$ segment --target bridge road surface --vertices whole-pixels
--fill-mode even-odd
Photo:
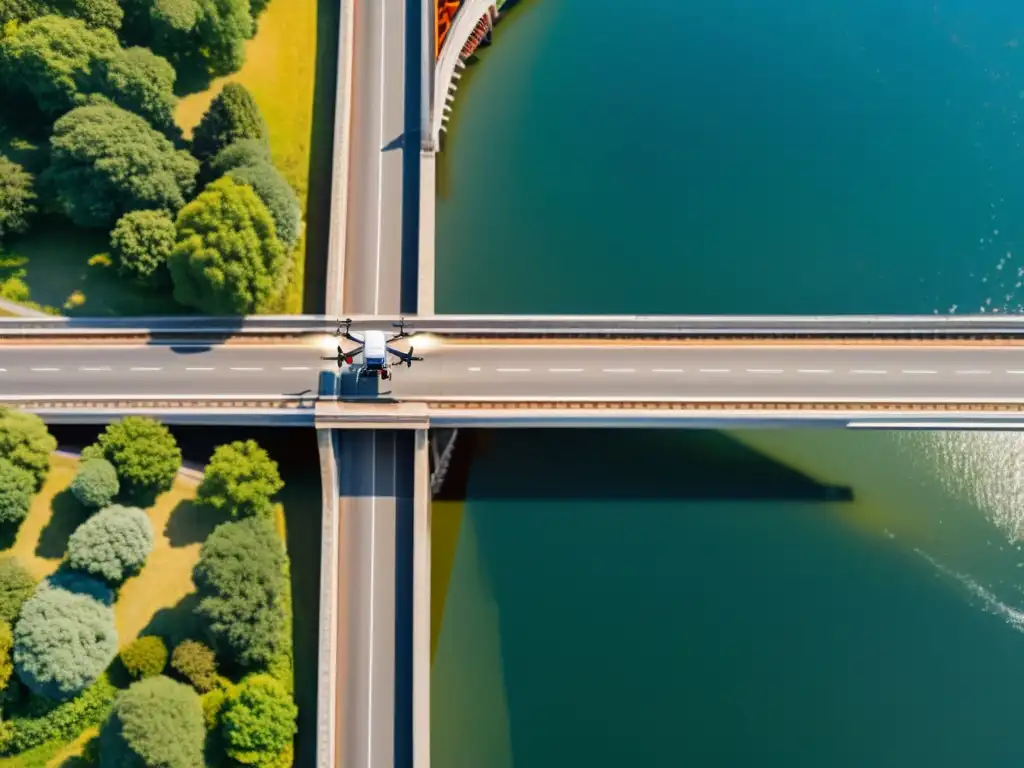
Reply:
[[[1024,399],[1024,346],[848,345],[640,345],[523,343],[483,344],[444,341],[431,350],[416,336],[395,345],[404,350],[410,340],[425,359],[409,368],[395,367],[393,380],[380,383],[380,392],[398,400],[439,399],[485,400],[490,399],[736,399],[754,403],[787,400],[883,401],[902,398],[956,403],[992,399]],[[121,397],[274,396],[316,393],[320,366],[334,366],[319,359],[328,350],[313,343],[291,342],[266,346],[243,344],[205,347],[201,345],[82,346],[74,342],[41,346],[0,345],[0,397],[117,396]]]

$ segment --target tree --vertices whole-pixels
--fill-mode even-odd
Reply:
[[[99,28],[105,28],[116,31],[120,28],[123,20],[124,13],[117,0],[53,0],[52,6],[63,15],[80,19],[90,27]]]
[[[36,195],[34,189],[34,177],[19,165],[0,153],[0,239],[9,234],[21,233],[27,230],[30,216],[36,211]]]
[[[11,657],[13,648],[13,635],[11,625],[5,621],[0,621],[0,690],[6,689],[7,686],[13,673],[13,662]]]
[[[25,22],[51,12],[50,5],[44,0],[0,0],[0,26],[6,26],[10,21]]]
[[[199,0],[200,13],[195,28],[198,47],[208,71],[213,76],[221,76],[237,71],[245,61],[245,43],[253,34],[255,29],[250,9],[249,0]]]
[[[245,139],[234,142],[221,150],[210,160],[210,171],[213,178],[217,178],[236,168],[272,162],[269,143],[262,139]]]
[[[300,202],[295,192],[280,172],[269,162],[232,169],[229,174],[236,182],[250,186],[267,207],[275,222],[276,234],[288,250],[295,246],[300,233],[302,217]]]
[[[145,117],[152,125],[168,136],[180,135],[175,125],[174,112],[177,101],[174,91],[176,72],[168,61],[145,48],[133,47],[117,52],[100,60],[96,69],[102,83],[101,93],[109,97],[116,105]]]
[[[177,150],[167,138],[157,132],[142,118],[116,106],[96,105],[76,108],[56,121],[51,139],[51,166],[39,177],[52,187],[60,207],[72,221],[82,227],[99,228],[110,227],[125,212],[142,209],[161,209],[173,213],[179,209],[194,189],[198,165],[186,152]]]
[[[174,649],[171,659],[171,667],[194,687],[200,693],[206,693],[214,689],[217,684],[217,669],[215,655],[212,649],[200,642],[193,640],[184,640]]]
[[[120,275],[132,278],[141,285],[162,286],[170,281],[166,265],[167,259],[175,244],[176,230],[173,220],[163,211],[141,210],[129,212],[120,218],[111,233],[111,248],[117,259]]]
[[[154,677],[163,673],[168,660],[168,652],[166,646],[161,638],[156,636],[145,636],[137,639],[121,650],[119,656],[122,663],[129,675],[134,679],[141,679]]]
[[[71,492],[79,503],[88,508],[98,509],[108,506],[116,496],[119,491],[119,483],[116,471],[113,465],[105,459],[97,458],[80,462],[78,469],[70,487]]]
[[[259,309],[280,290],[287,276],[285,251],[277,236],[272,216],[253,190],[228,178],[222,178],[212,184],[194,200],[182,209],[177,220],[177,243],[168,260],[176,301],[211,315],[247,315]]]
[[[158,676],[135,682],[115,700],[112,714],[101,730],[100,739],[100,766],[158,766],[162,768],[194,768],[205,764],[203,753],[205,729],[199,696],[187,686],[164,676]]]
[[[116,36],[108,29],[90,29],[82,20],[51,15],[47,15],[32,20],[18,27],[0,41],[0,76],[9,89],[25,91],[31,95],[40,111],[52,118],[64,113],[81,103],[82,94],[97,90],[93,67],[95,62],[115,55],[119,48]]]
[[[35,479],[35,490],[40,489],[49,471],[50,455],[56,450],[57,442],[49,433],[45,424],[39,416],[22,411],[0,408],[0,457],[5,458],[14,464],[29,471]]]
[[[264,143],[268,143],[268,128],[263,116],[252,94],[242,84],[228,83],[213,100],[193,132],[192,141],[193,154],[200,160],[207,160],[233,143],[245,140],[254,140]]]
[[[227,511],[232,517],[243,517],[269,514],[272,510],[271,497],[285,485],[280,477],[277,463],[270,458],[269,454],[252,439],[244,441],[236,441],[216,448],[205,470],[203,480],[197,491],[197,500],[218,510]]]
[[[35,478],[29,471],[16,465],[4,458],[0,458],[0,523],[10,524],[19,523],[27,517],[35,490]]]
[[[104,457],[114,465],[123,487],[138,502],[151,502],[159,493],[169,490],[181,465],[181,452],[173,436],[165,425],[147,417],[126,417],[120,421],[109,424],[94,445],[83,451],[83,458]]]
[[[298,710],[291,697],[279,681],[269,675],[261,674],[248,677],[227,697],[221,717],[221,721],[227,755],[243,765],[262,766],[274,765],[278,757],[291,743],[297,730],[296,721]]]
[[[72,568],[114,584],[118,584],[139,571],[152,551],[154,540],[151,524],[145,512],[137,508],[114,505],[104,509],[80,525],[71,535],[68,542],[68,562]]]
[[[18,619],[22,606],[35,592],[37,583],[31,574],[13,557],[1,557],[0,562],[0,620],[12,624]]]
[[[45,583],[37,589],[37,593],[23,604],[20,617],[14,628],[14,666],[19,678],[33,692],[56,701],[69,699],[95,681],[116,655],[118,644],[112,608],[90,595]]]
[[[225,523],[217,527],[202,546],[193,577],[200,599],[195,613],[206,622],[209,635],[217,652],[244,667],[266,664],[280,648],[286,621],[284,599],[287,584],[283,569],[286,561],[282,543],[271,521],[264,518],[248,518],[240,521]]]

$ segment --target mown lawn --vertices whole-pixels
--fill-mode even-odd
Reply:
[[[216,80],[205,90],[180,99],[176,115],[178,123],[188,136],[213,99],[228,82],[241,83],[252,92],[267,121],[274,163],[298,193],[304,210],[308,207],[310,153],[313,139],[314,91],[319,51],[317,45],[318,0],[272,0],[260,19],[258,33],[246,45],[246,63],[239,72]],[[295,268],[278,311],[289,313],[301,313],[306,245],[304,236],[295,247]]]

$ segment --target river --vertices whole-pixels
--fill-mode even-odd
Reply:
[[[434,757],[445,768],[589,766],[1010,766],[1019,762],[1015,747],[1024,705],[1024,464],[1018,435],[753,431],[732,434],[605,432],[495,433],[475,458],[464,509],[441,507],[434,515],[456,542],[434,663]],[[1006,0],[784,0],[524,0],[497,29],[496,40],[462,81],[441,166],[438,217],[438,311],[449,312],[901,313],[1021,311],[1024,170],[1019,121],[1024,102],[1024,9]],[[853,502],[821,501],[818,482],[850,486]]]

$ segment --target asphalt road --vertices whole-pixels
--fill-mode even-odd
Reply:
[[[425,359],[409,368],[396,367],[391,382],[364,381],[364,385],[379,384],[380,394],[400,400],[435,399],[559,399],[740,398],[753,402],[786,399],[820,399],[879,400],[909,398],[955,402],[992,398],[1024,398],[1024,347],[955,346],[721,346],[485,345],[444,343],[431,349],[415,337],[411,340]],[[319,358],[326,350],[312,344],[293,344],[262,347],[243,345],[200,347],[151,345],[98,347],[41,346],[0,348],[0,396],[122,396],[279,395],[316,392],[320,366],[334,367]]]
[[[403,199],[403,137],[404,129],[406,0],[361,0],[355,4],[355,40],[349,207],[345,271],[345,311],[349,314],[385,314],[399,312],[401,286]]]

